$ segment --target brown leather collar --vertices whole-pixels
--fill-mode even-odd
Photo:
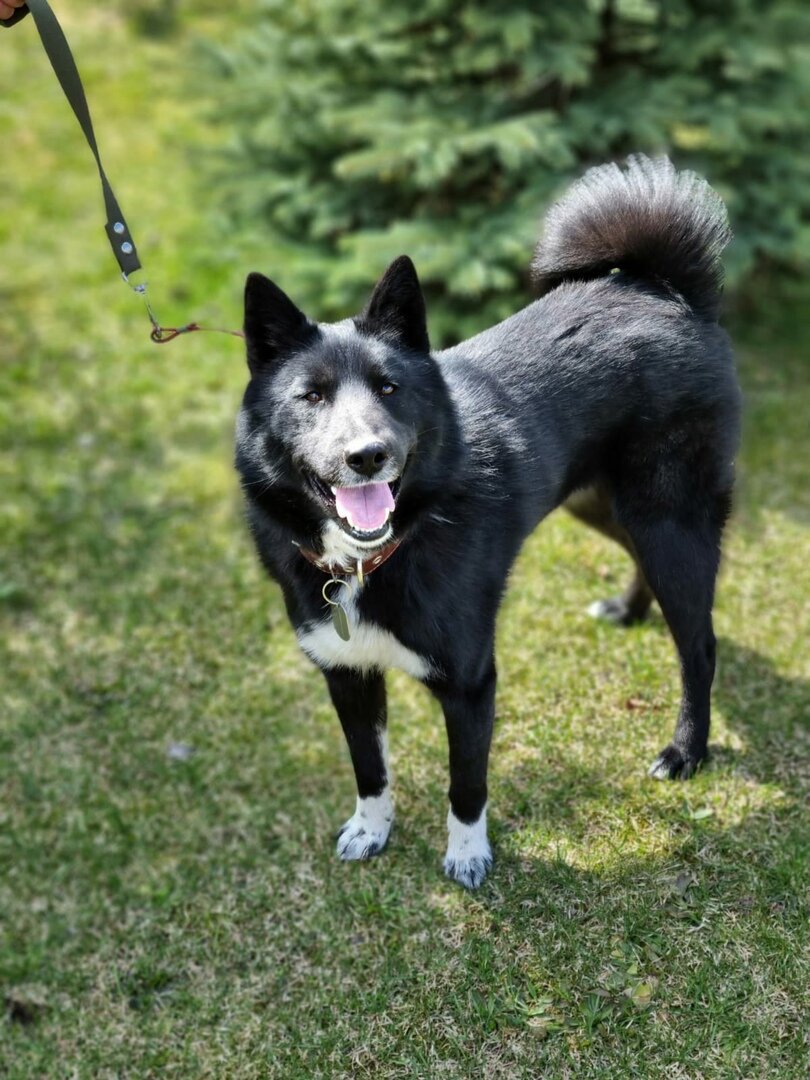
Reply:
[[[362,585],[363,579],[377,569],[393,555],[401,544],[401,540],[395,540],[378,550],[366,560],[357,560],[357,569],[345,570],[328,564],[316,553],[303,547],[299,547],[299,551],[305,559],[322,572],[331,576],[356,575]]]

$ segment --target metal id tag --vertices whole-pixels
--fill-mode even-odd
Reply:
[[[333,627],[340,638],[345,641],[350,640],[350,627],[346,608],[340,600],[334,598],[328,591],[331,586],[344,586],[351,590],[348,581],[335,578],[331,578],[324,585],[322,589],[323,598],[330,607],[330,611]]]
[[[338,636],[345,641],[350,640],[350,629],[346,611],[340,602],[336,602],[331,604],[331,616],[333,625]]]

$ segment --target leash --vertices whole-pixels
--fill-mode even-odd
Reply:
[[[142,269],[135,243],[120,206],[104,170],[83,85],[67,39],[55,14],[46,0],[27,0],[27,4],[19,9],[8,19],[0,22],[3,27],[12,27],[30,12],[53,70],[74,113],[96,162],[104,200],[106,216],[105,232],[125,283],[135,292],[143,297],[151,326],[150,339],[156,344],[165,344],[183,334],[199,331],[223,333],[238,337],[245,337],[241,331],[204,327],[194,321],[180,327],[164,327],[158,320],[147,294],[148,282],[136,284],[129,281],[130,275]]]
[[[133,237],[103,166],[82,81],[65,35],[47,0],[27,0],[27,4],[19,9],[7,20],[0,20],[0,26],[10,27],[21,21],[30,11],[49,60],[95,159],[101,184],[107,219],[105,226],[107,237],[125,283],[135,292],[142,296],[151,325],[150,340],[156,344],[165,344],[184,334],[200,331],[223,333],[244,339],[244,332],[203,326],[194,321],[180,327],[163,327],[157,318],[147,293],[148,282],[133,284],[128,277],[142,268]],[[333,624],[341,639],[350,640],[350,627],[346,607],[329,587],[348,587],[348,580],[340,577],[312,551],[301,548],[300,553],[310,563],[329,576],[323,587],[322,594],[330,609]],[[367,560],[358,560],[350,576],[355,575],[361,589],[366,578],[393,555],[400,545],[400,540],[389,544]]]

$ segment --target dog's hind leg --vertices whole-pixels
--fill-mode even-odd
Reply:
[[[611,498],[603,488],[594,486],[575,491],[563,505],[575,517],[621,545],[633,560],[635,568],[634,576],[622,595],[594,601],[587,610],[592,616],[620,625],[627,626],[645,619],[653,599],[653,593],[638,562],[638,557],[632,540],[626,529],[615,520]]]
[[[387,756],[386,695],[384,676],[379,672],[364,672],[341,668],[324,671],[330,693],[346,737],[354,769],[358,792],[355,812],[340,830],[337,840],[337,854],[344,860],[367,859],[380,853],[386,845],[392,825],[394,813]]]
[[[716,578],[719,566],[721,534],[730,503],[730,496],[685,492],[675,505],[662,505],[653,499],[640,502],[635,495],[629,499],[617,498],[617,510],[632,538],[642,566],[672,634],[679,654],[682,682],[682,700],[673,740],[656,758],[649,771],[654,778],[686,779],[692,775],[706,756],[710,723],[710,694],[715,668],[715,640],[711,616]]]
[[[448,825],[448,844],[444,865],[446,875],[469,889],[477,888],[484,880],[492,864],[492,855],[487,834],[487,781],[488,759],[493,728],[496,676],[494,660],[480,678],[438,686],[432,688],[443,709],[448,737],[450,774]]]

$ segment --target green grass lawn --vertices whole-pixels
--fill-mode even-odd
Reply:
[[[158,350],[106,247],[92,162],[28,25],[0,37],[0,450],[2,563],[0,567],[0,1075],[18,1080],[46,1077],[554,1077],[800,1077],[806,1070],[809,665],[807,357],[806,300],[771,298],[764,315],[737,321],[747,414],[738,510],[730,528],[716,614],[719,650],[711,763],[689,784],[655,784],[645,768],[671,735],[679,688],[676,662],[661,617],[624,633],[595,623],[583,614],[589,600],[619,590],[629,569],[622,553],[561,515],[554,515],[529,542],[515,570],[500,624],[498,725],[492,761],[490,807],[496,867],[481,891],[469,895],[442,877],[446,776],[444,726],[429,696],[404,676],[391,677],[391,741],[399,816],[388,852],[366,865],[338,863],[332,835],[354,806],[351,766],[321,678],[298,652],[276,589],[260,575],[244,526],[231,461],[231,428],[245,376],[240,342],[201,334]],[[132,39],[114,18],[64,3],[109,168],[151,274],[156,303],[167,322],[195,317],[238,326],[242,276],[252,268],[283,275],[283,253],[264,250],[261,237],[229,237],[217,217],[216,198],[199,179],[199,154],[228,135],[204,124],[195,108],[203,79],[176,44]],[[213,16],[202,27],[218,35],[227,24]]]

